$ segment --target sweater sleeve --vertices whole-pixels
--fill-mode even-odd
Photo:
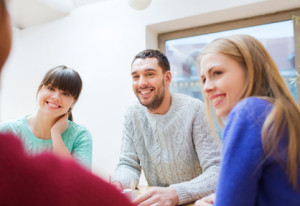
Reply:
[[[92,164],[92,138],[90,133],[87,129],[83,128],[84,129],[80,128],[82,129],[78,130],[76,141],[74,144],[72,151],[72,156],[82,165],[91,170]]]
[[[112,179],[112,181],[119,181],[122,185],[123,188],[127,188],[132,187],[133,183],[135,187],[136,186],[138,185],[141,172],[140,160],[139,159],[132,140],[134,130],[134,126],[130,120],[130,116],[129,111],[125,117],[123,133],[122,145],[121,149],[119,162],[116,169]]]
[[[0,124],[0,132],[3,133],[12,133],[16,135],[17,133],[17,132],[14,128],[18,127],[18,124],[17,126],[16,121],[14,121],[10,120],[12,121],[8,121],[2,122]]]
[[[246,206],[255,205],[256,195],[257,189],[262,172],[262,163],[263,151],[261,141],[261,131],[264,120],[265,120],[266,108],[259,105],[262,102],[253,102],[248,100],[238,104],[229,115],[227,124],[224,133],[223,152],[223,156],[219,180],[217,188],[215,205],[217,206],[221,205],[224,206],[241,205]]]
[[[179,204],[184,204],[199,199],[212,193],[215,191],[216,184],[218,177],[220,166],[220,153],[221,147],[220,142],[214,137],[210,131],[207,120],[205,116],[204,109],[204,105],[201,103],[197,113],[196,113],[192,131],[193,139],[195,147],[196,152],[199,160],[202,171],[200,175],[193,179],[189,181],[171,185],[173,187],[174,187],[179,197]]]

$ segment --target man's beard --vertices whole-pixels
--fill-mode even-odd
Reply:
[[[154,110],[159,108],[162,103],[165,96],[165,87],[163,83],[165,82],[163,81],[161,85],[161,86],[157,92],[158,93],[154,96],[152,101],[148,103],[143,103],[137,95],[139,101],[142,105],[146,107],[150,110]]]

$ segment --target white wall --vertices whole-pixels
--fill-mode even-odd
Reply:
[[[93,164],[94,172],[105,177],[112,173],[118,161],[119,150],[121,146],[123,115],[127,106],[136,99],[131,89],[130,66],[132,59],[136,53],[146,48],[157,48],[156,38],[157,33],[169,31],[251,16],[300,7],[300,0],[294,0],[191,0],[154,0],[148,9],[141,11],[135,11],[129,7],[126,0],[112,0],[97,3],[78,8],[68,16],[56,21],[24,30],[14,30],[14,43],[11,55],[2,76],[1,115],[2,120],[14,118],[33,112],[36,106],[35,99],[37,86],[47,70],[57,65],[63,64],[75,69],[80,73],[84,83],[82,94],[74,110],[75,122],[84,125],[91,131],[94,143]]]

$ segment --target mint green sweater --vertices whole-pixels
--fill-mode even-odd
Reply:
[[[85,166],[86,168],[91,169],[92,159],[92,140],[90,132],[86,128],[75,123],[69,120],[69,126],[62,135],[63,142],[64,142],[68,150],[72,155],[80,164]],[[0,132],[11,132],[18,136],[23,143],[26,151],[32,155],[38,154],[44,151],[52,151],[52,139],[40,139],[35,136],[30,129],[27,120],[27,116],[20,119],[2,122],[0,125]]]

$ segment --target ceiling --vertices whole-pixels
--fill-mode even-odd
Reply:
[[[107,0],[9,0],[8,3],[8,8],[10,11],[12,19],[14,26],[20,29],[26,29],[37,25],[55,20],[63,17],[67,15],[74,9],[81,6],[92,3],[104,1],[109,1]]]

